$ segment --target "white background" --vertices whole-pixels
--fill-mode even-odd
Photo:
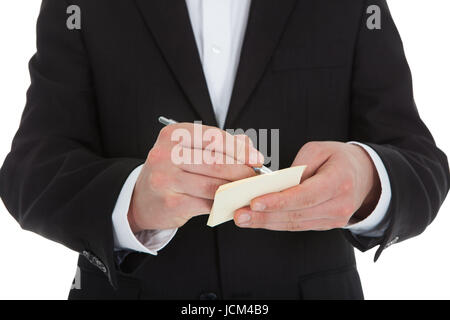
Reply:
[[[430,129],[441,149],[450,154],[450,107],[449,103],[450,79],[450,23],[448,19],[450,4],[449,0],[390,0],[389,5],[402,37],[414,79],[415,97],[421,116]],[[449,247],[450,203],[447,199],[434,223],[419,237],[393,246],[386,250],[377,263],[373,263],[374,250],[363,254],[357,253],[360,274],[367,299],[450,299],[450,252]],[[21,229],[0,202],[0,299],[66,299],[76,268],[77,254],[61,246]],[[27,64],[35,49],[35,26],[40,4],[39,0],[25,1],[0,1],[0,164],[8,152],[12,138],[18,126],[22,110],[25,104],[25,92],[29,84]]]

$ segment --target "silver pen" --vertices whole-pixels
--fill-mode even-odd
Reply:
[[[166,126],[174,124],[177,124],[178,122],[172,119],[169,119],[165,117],[161,116],[158,119],[158,121],[162,124]],[[266,174],[274,172],[270,169],[264,166],[260,167],[253,167],[254,171],[259,174]]]

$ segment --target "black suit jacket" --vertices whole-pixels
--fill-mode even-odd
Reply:
[[[194,218],[179,230],[174,239],[156,256],[137,253],[129,254],[119,266],[114,251],[111,215],[121,188],[130,172],[144,161],[160,130],[156,117],[163,115],[186,122],[202,120],[204,124],[216,125],[215,119],[184,0],[72,0],[44,0],[38,22],[37,53],[30,62],[31,84],[21,124],[1,171],[0,194],[8,209],[24,229],[31,230],[80,252],[81,290],[72,290],[70,298],[305,298],[363,298],[352,246],[365,250],[380,244],[376,258],[388,244],[397,239],[401,241],[420,234],[433,220],[449,188],[448,162],[420,118],[413,100],[411,77],[400,39],[384,0],[373,0],[382,10],[382,30],[369,30],[366,26],[366,2],[361,0],[253,0],[238,73],[225,127],[230,128],[280,129],[280,167],[288,167],[303,144],[312,140],[358,141],[368,144],[379,154],[389,174],[392,190],[392,200],[388,211],[389,228],[381,238],[355,237],[341,230],[322,232],[279,232],[239,229],[231,222],[212,229],[206,226],[206,217]],[[68,30],[66,8],[69,3],[79,5],[82,11],[82,30]]]

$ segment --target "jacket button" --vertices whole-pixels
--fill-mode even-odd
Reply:
[[[387,248],[395,244],[399,241],[399,237],[397,236],[394,238],[389,242],[385,245],[385,248]]]
[[[200,300],[217,300],[217,295],[214,293],[202,293],[200,296]]]
[[[98,268],[104,273],[107,273],[107,269],[105,265],[95,256],[91,253],[87,251],[83,251],[82,254],[89,262]]]

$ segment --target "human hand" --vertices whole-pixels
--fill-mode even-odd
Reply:
[[[260,228],[272,230],[289,231],[327,230],[344,227],[349,223],[350,219],[361,220],[365,218],[373,211],[379,198],[381,190],[380,181],[375,167],[370,157],[362,147],[356,145],[337,142],[311,142],[304,145],[291,166],[306,165],[301,184],[281,192],[269,194],[253,199],[250,206],[236,211],[234,219],[237,225],[244,228]]]
[[[215,193],[219,186],[229,182],[256,175],[252,167],[261,167],[265,158],[254,148],[250,139],[244,135],[233,136],[218,128],[203,126],[197,124],[181,123],[168,126],[162,129],[154,146],[150,151],[135,186],[128,215],[128,219],[132,230],[135,233],[145,230],[160,230],[178,228],[185,224],[192,217],[210,213]],[[195,135],[194,130],[195,126],[201,126],[202,132],[209,132],[194,142]],[[187,133],[191,138],[179,141],[180,133]],[[188,161],[181,162],[176,158],[181,154],[188,157]],[[218,143],[211,147],[211,138]]]

